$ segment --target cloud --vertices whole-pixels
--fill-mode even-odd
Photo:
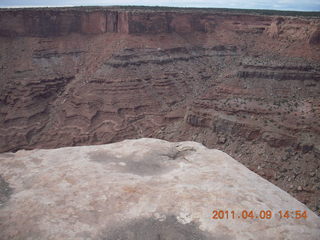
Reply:
[[[109,5],[131,5],[162,6],[185,7],[205,7],[228,8],[236,8],[259,9],[267,9],[290,10],[315,11],[320,11],[320,0],[268,0],[270,1],[262,0],[254,0],[250,1],[238,0],[227,0],[229,1],[221,0],[120,0],[116,1],[112,0],[54,0],[56,1],[48,0],[1,0],[0,7],[7,7],[20,6],[24,7],[39,6],[73,6],[100,5],[104,6]]]

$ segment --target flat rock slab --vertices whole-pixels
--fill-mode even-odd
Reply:
[[[282,190],[255,174],[223,152],[206,148],[200,144],[193,142],[172,143],[155,139],[138,139],[105,145],[61,148],[52,150],[34,150],[0,154],[0,239],[67,239],[146,240],[200,240],[215,239],[220,240],[243,239],[248,240],[267,239],[320,239],[320,218],[301,203]],[[290,211],[306,211],[307,218],[295,219],[296,214]],[[214,219],[213,210],[224,210],[224,216],[220,215],[220,219]],[[280,218],[278,211],[290,212],[290,218]],[[264,210],[272,213],[271,219],[264,219]],[[246,213],[252,211],[254,215],[246,218]],[[227,220],[226,211],[229,211]]]

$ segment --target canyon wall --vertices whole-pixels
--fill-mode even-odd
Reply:
[[[129,138],[146,137],[155,137],[173,141],[193,140],[225,151],[254,171],[288,191],[316,211],[320,211],[320,165],[319,161],[320,153],[320,64],[319,17],[283,16],[200,10],[194,11],[180,10],[168,11],[149,9],[96,8],[65,8],[57,9],[0,10],[0,151],[15,151],[20,149],[51,148],[80,145],[109,143]]]
[[[157,11],[131,10],[101,8],[96,10],[71,8],[61,9],[14,9],[10,10],[0,9],[0,36],[5,37],[14,37],[18,36],[29,37],[51,37],[68,35],[72,33],[87,34],[98,34],[116,32],[116,33],[143,34],[169,33],[214,32],[220,26],[234,30],[240,33],[261,33],[268,29],[273,37],[277,36],[281,30],[281,25],[289,23],[289,28],[297,30],[299,26],[311,23],[309,31],[306,33],[310,38],[312,43],[317,44],[319,41],[319,30],[316,17],[303,19],[293,17],[269,16],[253,14],[247,14],[220,12],[215,13],[196,11]],[[313,35],[309,33],[310,30],[314,32]]]

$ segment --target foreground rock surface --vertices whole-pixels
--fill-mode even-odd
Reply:
[[[0,154],[1,191],[0,224],[1,239],[149,239],[257,239],[317,239],[320,234],[320,219],[304,205],[280,189],[251,171],[221,151],[208,149],[199,143],[187,142],[172,143],[155,139],[125,140],[109,145],[72,147],[50,150],[19,151],[15,153],[6,153]],[[271,210],[274,214],[270,220],[236,218],[244,210],[253,210],[256,214],[261,210]],[[307,211],[308,219],[279,219],[278,210]],[[235,211],[236,219],[212,220],[212,213],[215,209]]]

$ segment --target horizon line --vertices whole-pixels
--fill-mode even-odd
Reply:
[[[319,12],[320,14],[320,10],[306,10],[286,9],[265,8],[238,8],[218,7],[209,7],[181,6],[177,6],[157,5],[42,5],[22,6],[24,5],[2,6],[0,4],[0,9],[9,9],[14,8],[12,9],[25,8],[62,8],[67,7],[65,8],[71,7],[69,8],[76,7],[155,7],[162,8],[160,7],[171,8],[184,8],[211,9],[222,9],[243,10],[259,10],[264,11],[262,10],[273,11],[281,11],[302,12]]]

